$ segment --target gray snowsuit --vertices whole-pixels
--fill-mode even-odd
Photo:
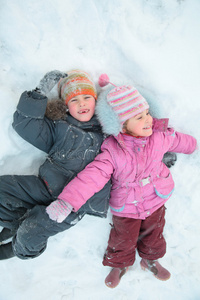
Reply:
[[[75,213],[71,213],[61,224],[51,220],[46,212],[46,206],[56,199],[63,189],[86,165],[92,161],[99,152],[103,139],[101,128],[95,116],[88,122],[80,122],[69,115],[65,114],[65,119],[55,120],[50,119],[45,115],[47,103],[47,98],[33,90],[32,92],[24,92],[21,96],[14,117],[13,126],[17,133],[24,139],[39,149],[47,153],[47,157],[44,163],[40,167],[38,176],[30,175],[6,175],[0,177],[0,226],[16,231],[13,241],[13,250],[16,256],[23,259],[33,258],[39,255],[45,250],[48,238],[75,225],[86,214],[90,214],[106,218],[110,193],[110,182],[99,192],[89,199],[85,205],[81,207],[79,211]]]

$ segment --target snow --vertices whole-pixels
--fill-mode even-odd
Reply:
[[[65,72],[73,68],[80,68],[90,73],[97,84],[100,73],[106,73],[114,84],[133,83],[150,103],[156,117],[169,117],[171,125],[180,131],[193,135],[199,142],[200,134],[199,118],[200,104],[199,98],[200,58],[199,19],[200,0],[122,0],[84,0],[30,1],[20,0],[12,1],[0,0],[0,43],[1,47],[0,58],[1,94],[0,127],[0,174],[37,174],[38,167],[44,159],[44,154],[30,145],[19,137],[12,128],[12,116],[22,92],[34,88],[46,72],[56,69]],[[71,229],[49,239],[47,250],[39,258],[24,261],[16,258],[1,262],[1,283],[0,300],[73,300],[133,300],[169,300],[195,300],[200,299],[200,244],[199,240],[200,226],[199,218],[200,208],[199,200],[200,190],[200,150],[190,156],[179,154],[177,163],[172,170],[176,185],[175,192],[167,204],[165,235],[167,242],[167,253],[160,261],[172,274],[171,279],[165,282],[160,281],[140,268],[138,255],[135,263],[121,281],[120,285],[113,290],[106,287],[104,281],[109,269],[101,264],[110,229],[111,215],[104,219],[88,216]]]

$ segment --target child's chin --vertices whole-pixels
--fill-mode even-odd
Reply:
[[[144,133],[144,137],[147,137],[152,135],[152,130],[149,130]]]
[[[79,122],[87,122],[91,120],[91,117],[89,116],[83,116],[77,120],[81,121]]]
[[[152,133],[152,129],[147,135],[147,136],[151,136],[153,132]]]

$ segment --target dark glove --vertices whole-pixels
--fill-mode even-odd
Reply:
[[[164,154],[163,158],[162,162],[163,161],[165,165],[169,168],[174,165],[177,159],[177,157],[176,153],[172,152],[168,152]]]
[[[58,82],[61,78],[64,78],[68,76],[68,74],[61,72],[57,70],[53,70],[55,71],[51,71],[45,74],[43,78],[40,80],[39,84],[36,89],[36,91],[42,93],[43,95],[47,95],[53,88]]]

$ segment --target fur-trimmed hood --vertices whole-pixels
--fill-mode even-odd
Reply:
[[[59,99],[55,99],[57,100],[52,100],[47,103],[46,109],[45,116],[52,120],[64,120],[66,119],[66,115],[67,107],[63,100]]]
[[[102,130],[105,134],[110,135],[117,136],[122,132],[122,128],[119,120],[117,115],[107,101],[107,96],[109,92],[114,88],[110,87],[106,89],[99,95],[96,106],[96,114],[99,121],[102,127]],[[161,131],[165,132],[167,130],[169,119],[167,118],[158,119],[154,117],[153,120],[153,130],[156,131]],[[156,111],[154,108],[153,115],[156,115]],[[152,110],[151,113],[152,115]]]
[[[102,127],[102,131],[107,134],[117,136],[120,132],[122,128],[116,113],[114,111],[108,103],[107,100],[107,96],[109,92],[113,89],[113,86],[107,88],[99,95],[96,106],[96,114]]]

